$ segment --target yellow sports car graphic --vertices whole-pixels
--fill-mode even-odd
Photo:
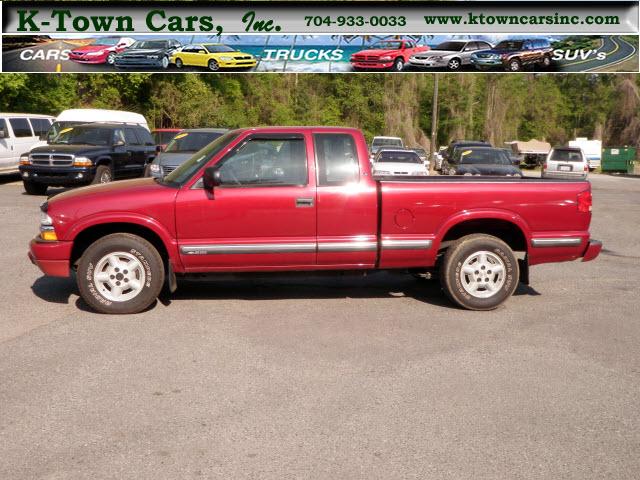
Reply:
[[[171,63],[175,64],[178,69],[184,66],[190,66],[205,67],[212,71],[216,71],[227,68],[251,68],[255,67],[257,62],[255,57],[250,54],[241,52],[233,48],[223,44],[202,43],[185,46],[178,51],[174,52],[170,59]]]

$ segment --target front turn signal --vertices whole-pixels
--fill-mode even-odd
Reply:
[[[46,241],[56,241],[58,240],[55,231],[51,230],[46,230],[41,232],[41,238]]]

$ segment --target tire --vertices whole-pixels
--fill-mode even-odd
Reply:
[[[96,184],[108,183],[112,181],[112,175],[110,167],[106,165],[99,165],[96,170],[94,177],[91,183]]]
[[[401,72],[404,68],[404,60],[401,58],[397,58],[394,62],[392,67],[391,70],[397,72]]]
[[[181,69],[183,68],[183,62],[180,58],[176,58],[175,63],[176,68]]]
[[[168,68],[169,64],[169,58],[165,56],[161,59],[161,68],[166,70]]]
[[[115,63],[115,59],[116,53],[114,52],[112,52],[108,54],[106,61],[107,64],[112,65]]]
[[[514,72],[519,72],[522,70],[522,66],[519,60],[517,59],[513,59],[508,62],[507,67],[507,71]]]
[[[209,61],[207,66],[210,71],[218,71],[220,67],[216,60],[213,60],[213,59]]]
[[[45,195],[47,191],[48,186],[45,184],[41,184],[29,181],[23,181],[24,189],[27,194],[32,195]]]
[[[461,238],[448,248],[445,254],[440,272],[440,279],[442,287],[448,297],[455,303],[464,309],[483,311],[495,309],[510,297],[517,287],[519,280],[519,268],[517,259],[508,245],[498,238],[483,234],[473,234]]]
[[[452,71],[456,71],[460,69],[461,67],[461,63],[460,59],[456,58],[453,58],[448,62],[447,66],[448,70]]]
[[[77,283],[81,297],[93,309],[101,313],[114,314],[129,314],[138,313],[146,309],[155,301],[163,286],[165,275],[164,265],[161,256],[153,245],[143,238],[127,233],[117,233],[108,235],[96,241],[86,249],[79,261],[77,275]]]
[[[542,62],[541,61],[543,69],[547,69],[551,67],[551,58],[548,56],[544,56]]]

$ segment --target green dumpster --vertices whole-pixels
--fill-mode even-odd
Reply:
[[[628,173],[631,164],[636,158],[636,149],[632,147],[613,147],[611,148],[604,148],[602,153],[601,168],[602,172],[621,172]]]

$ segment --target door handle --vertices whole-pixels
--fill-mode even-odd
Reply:
[[[297,198],[296,201],[296,207],[300,208],[305,207],[313,207],[314,203],[314,202],[313,198]]]

